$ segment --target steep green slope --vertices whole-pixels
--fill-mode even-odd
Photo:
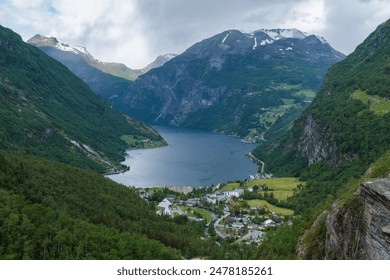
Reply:
[[[350,55],[344,60],[331,67],[327,74],[323,85],[313,102],[296,122],[290,132],[284,135],[278,141],[266,144],[257,148],[253,153],[259,158],[265,161],[267,169],[277,174],[291,174],[299,176],[308,183],[306,187],[286,202],[285,206],[293,209],[298,213],[302,213],[302,218],[297,220],[292,228],[282,228],[269,235],[269,242],[263,244],[260,248],[259,257],[272,258],[292,258],[296,255],[295,246],[298,242],[298,238],[310,227],[315,229],[309,239],[320,242],[325,236],[324,222],[326,217],[320,215],[325,210],[329,210],[333,202],[338,198],[351,192],[351,185],[356,190],[357,183],[372,163],[390,149],[390,114],[386,108],[390,95],[390,74],[388,67],[390,60],[390,20],[381,25]],[[321,257],[321,253],[317,253],[312,256]],[[390,172],[387,166],[383,173]],[[291,244],[283,247],[282,244]]]
[[[43,259],[174,259],[208,254],[213,245],[199,239],[203,232],[204,224],[188,222],[179,224],[170,219],[165,219],[155,214],[153,209],[139,197],[135,190],[119,185],[100,175],[53,161],[43,160],[27,154],[12,152],[0,151],[0,259],[20,259],[24,258]]]
[[[390,116],[387,111],[387,106],[390,96],[390,73],[388,69],[390,62],[390,47],[388,43],[390,39],[390,23],[386,22],[378,27],[355,51],[344,60],[330,68],[325,78],[324,84],[310,106],[295,123],[289,134],[285,134],[279,142],[261,146],[254,152],[256,156],[267,161],[267,167],[274,172],[293,172],[305,166],[323,160],[334,166],[353,159],[371,162],[387,149],[390,142],[389,123]],[[285,165],[290,160],[290,164]]]
[[[0,27],[0,148],[26,150],[38,155],[58,160],[102,172],[111,169],[121,161],[123,152],[128,145],[119,137],[130,134],[141,135],[155,140],[162,139],[156,132],[142,124],[129,119],[114,111],[90,90],[87,85],[74,75],[65,67],[36,48],[24,43],[20,37],[7,28]]]

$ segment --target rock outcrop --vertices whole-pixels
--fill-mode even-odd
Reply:
[[[359,186],[355,194],[357,196],[353,203],[349,205],[341,204],[335,204],[329,213],[326,222],[326,242],[325,247],[326,259],[372,259],[385,260],[390,259],[390,178],[387,178],[374,181],[366,181]]]
[[[325,160],[329,159],[330,162],[334,164],[338,161],[337,152],[337,146],[333,143],[329,143],[327,135],[323,135],[311,114],[309,114],[307,118],[297,147],[298,153],[306,159],[309,165],[321,160]]]

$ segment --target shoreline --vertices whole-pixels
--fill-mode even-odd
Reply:
[[[252,152],[250,152],[245,155],[254,163],[258,166],[260,167],[261,165],[261,169],[260,174],[264,175],[265,163],[252,154]]]

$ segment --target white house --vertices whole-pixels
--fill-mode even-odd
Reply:
[[[157,214],[162,215],[167,215],[172,216],[172,212],[171,207],[172,203],[166,198],[158,204],[157,209],[158,207]]]
[[[224,192],[224,196],[227,197],[231,198],[232,197],[238,197],[242,195],[243,193],[244,195],[244,190],[242,189],[234,189],[236,190]]]
[[[276,224],[273,220],[269,219],[265,221],[264,221],[263,225],[267,227],[268,226],[275,226]]]

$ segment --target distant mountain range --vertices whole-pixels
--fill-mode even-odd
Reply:
[[[49,55],[58,60],[69,68],[79,76],[83,76],[83,71],[82,71],[76,67],[76,60],[80,65],[82,60],[86,64],[107,74],[128,80],[135,80],[140,75],[145,73],[151,69],[159,67],[177,55],[171,54],[161,55],[156,58],[157,59],[142,69],[131,69],[122,63],[108,62],[103,62],[97,59],[90,54],[85,47],[78,47],[67,44],[53,37],[48,37],[37,34],[26,42],[42,49]],[[87,69],[83,70],[87,72]]]
[[[295,29],[273,29],[271,30],[259,30],[252,33],[245,33],[235,30],[226,31],[198,43],[158,68],[153,69],[138,78],[129,88],[127,94],[109,97],[114,108],[151,123],[198,128],[239,136],[250,141],[258,141],[269,135],[276,134],[290,126],[292,121],[311,101],[320,85],[328,67],[346,57],[331,47],[322,37],[307,34]]]
[[[235,30],[226,31],[196,44],[180,55],[168,55],[160,56],[152,63],[141,70],[132,70],[121,64],[105,63],[91,56],[85,48],[71,46],[52,38],[36,35],[28,41],[65,65],[85,82],[98,94],[110,101],[113,107],[120,111],[150,123],[198,128],[238,136],[252,142],[258,142],[265,138],[275,137],[291,126],[292,122],[313,98],[329,66],[345,57],[335,50],[321,37],[307,34],[295,29],[277,29],[267,30],[263,29],[250,33],[245,33]],[[129,81],[137,77],[134,83]]]
[[[83,47],[77,47],[66,44],[53,37],[47,37],[40,35],[36,35],[27,41],[30,44],[39,48],[53,58],[60,62],[86,83],[96,93],[104,98],[109,100],[115,96],[120,96],[127,93],[133,80],[134,80],[140,75],[145,73],[151,69],[161,66],[175,56],[171,54],[158,56],[155,60],[143,69],[135,70],[129,68],[123,64],[119,63],[103,62],[95,58]]]

